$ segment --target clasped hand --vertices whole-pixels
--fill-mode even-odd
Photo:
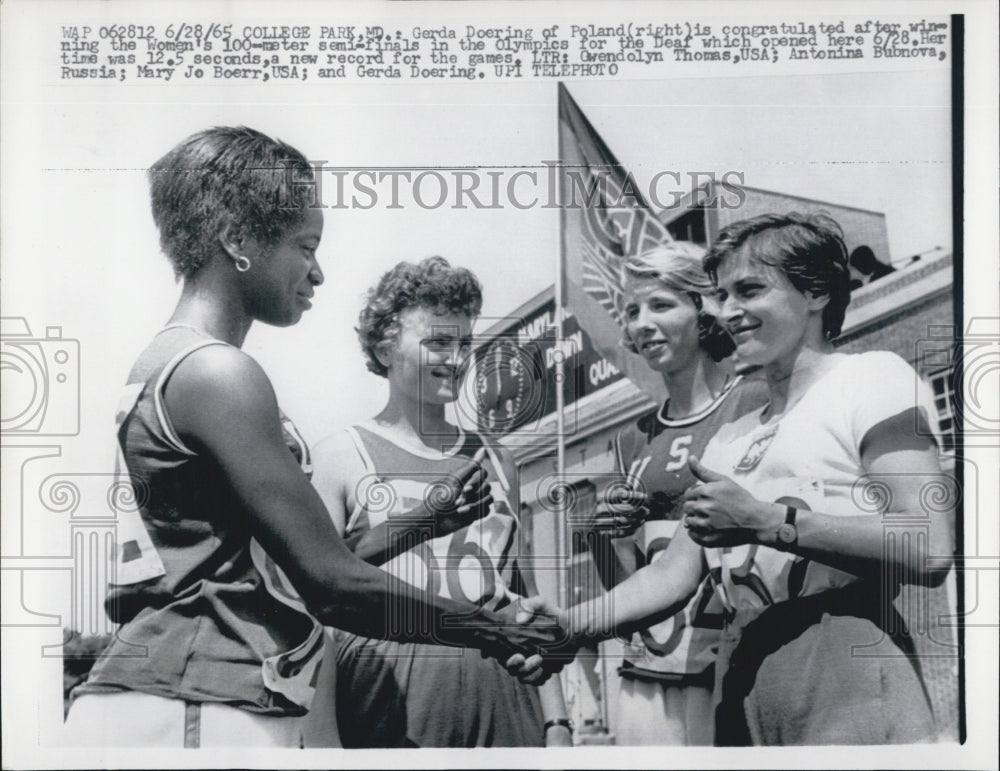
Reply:
[[[505,666],[509,673],[527,684],[540,685],[574,658],[580,644],[570,636],[567,613],[540,596],[525,598],[499,612],[510,622],[503,627],[502,634],[507,644],[520,651],[534,649],[534,653],[515,653],[506,659]]]
[[[774,505],[762,503],[730,478],[706,468],[692,455],[689,459],[689,468],[699,482],[686,489],[681,499],[681,509],[684,517],[683,522],[692,540],[704,547],[721,547],[760,542],[760,534],[777,528],[781,521],[781,514]]]

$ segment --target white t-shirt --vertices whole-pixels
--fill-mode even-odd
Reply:
[[[877,351],[851,355],[833,354],[840,359],[778,420],[761,425],[762,407],[721,428],[706,448],[702,464],[733,479],[761,501],[774,501],[831,515],[855,516],[862,515],[881,516],[885,501],[884,488],[866,476],[861,460],[861,443],[870,429],[885,420],[917,406],[924,413],[925,425],[912,427],[915,433],[936,425],[934,403],[929,389],[904,360],[890,352]],[[855,576],[793,554],[759,545],[741,545],[733,548],[706,548],[706,558],[723,603],[732,611],[756,608],[856,582]]]

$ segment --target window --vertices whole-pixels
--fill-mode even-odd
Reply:
[[[942,436],[942,453],[953,457],[956,444],[956,429],[954,411],[954,393],[951,368],[936,371],[929,374],[928,379],[933,390],[935,406],[937,413],[938,427]]]

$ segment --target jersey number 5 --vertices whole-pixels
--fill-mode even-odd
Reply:
[[[666,464],[665,469],[667,472],[677,471],[685,467],[688,461],[689,455],[689,446],[693,439],[692,435],[684,435],[675,438],[671,443],[669,453],[671,460]]]

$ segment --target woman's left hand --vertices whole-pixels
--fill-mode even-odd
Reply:
[[[759,534],[776,530],[783,521],[783,509],[777,505],[763,503],[755,498],[742,487],[727,477],[702,466],[696,457],[690,456],[689,468],[699,482],[686,490],[682,497],[682,509],[684,516],[684,524],[693,540],[701,546],[710,547],[721,547],[760,542]]]

